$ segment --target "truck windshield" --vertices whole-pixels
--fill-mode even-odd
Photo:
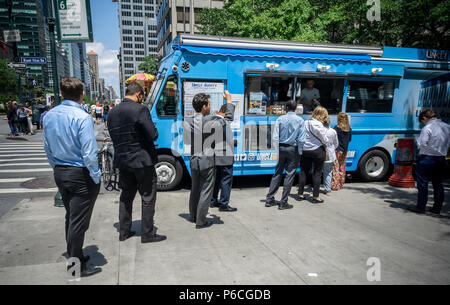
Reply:
[[[155,102],[157,95],[157,94],[161,87],[165,77],[165,70],[164,68],[163,73],[158,73],[153,84],[151,88],[151,92],[146,101],[145,104],[149,109],[152,109],[152,107]]]

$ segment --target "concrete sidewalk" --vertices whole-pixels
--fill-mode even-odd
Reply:
[[[159,233],[169,236],[166,241],[153,244],[140,244],[140,197],[135,199],[133,227],[139,235],[119,244],[118,237],[118,193],[103,192],[99,195],[85,243],[85,253],[92,255],[90,263],[103,267],[103,272],[90,278],[82,278],[80,284],[374,284],[367,280],[367,258],[379,257],[381,266],[381,284],[450,284],[450,252],[449,185],[446,185],[447,199],[442,217],[414,214],[406,211],[407,206],[414,204],[417,192],[413,189],[397,189],[382,183],[351,183],[343,190],[324,198],[327,202],[317,205],[304,201],[300,202],[290,199],[293,209],[281,211],[275,207],[267,208],[262,204],[267,188],[264,184],[245,188],[233,188],[231,205],[239,208],[237,213],[222,213],[215,209],[209,209],[215,224],[211,228],[198,230],[187,220],[189,191],[184,189],[173,192],[160,192],[157,199],[156,224]],[[53,207],[53,198],[34,198],[23,200],[0,219],[0,284],[68,284],[65,271],[65,261],[61,254],[65,252],[64,229],[64,209]]]

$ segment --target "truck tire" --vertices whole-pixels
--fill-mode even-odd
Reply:
[[[157,191],[169,191],[174,189],[180,184],[183,174],[183,168],[179,161],[172,156],[168,155],[158,155],[158,161],[155,167],[156,172],[157,176]]]
[[[366,181],[380,181],[385,177],[388,172],[390,165],[389,159],[387,155],[383,151],[379,150],[372,150],[365,154],[361,159],[359,163],[358,168],[362,178]]]

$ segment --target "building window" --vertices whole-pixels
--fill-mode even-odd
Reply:
[[[202,8],[194,8],[194,20],[195,24],[200,24],[200,22],[199,18],[201,14],[202,10]]]
[[[131,12],[129,11],[122,11],[122,16],[125,16],[130,17],[131,16]]]
[[[154,14],[152,13],[145,13],[145,17],[152,18],[154,18]]]
[[[154,0],[145,0],[145,4],[154,4]]]
[[[145,52],[143,51],[137,51],[139,50],[135,51],[135,54],[138,55],[145,55]]]
[[[135,59],[132,57],[124,57],[124,61],[132,61]]]
[[[143,26],[143,22],[141,21],[134,21],[134,26]]]
[[[130,36],[123,36],[123,41],[132,41],[132,37]]]
[[[128,43],[124,43],[124,48],[133,48],[133,45]]]
[[[145,6],[145,10],[148,11],[154,11],[154,7],[152,6]]]
[[[144,31],[142,30],[135,30],[134,33],[136,35],[144,35]]]
[[[123,4],[121,6],[122,9],[131,9],[131,5]]]
[[[373,113],[391,113],[395,88],[395,81],[349,81],[349,83],[346,112]]]
[[[191,8],[185,7],[178,7],[176,8],[177,12],[177,22],[180,23],[189,23],[190,9]]]
[[[134,72],[133,70],[125,70],[125,74],[131,75],[135,73]]]
[[[127,55],[133,55],[133,50],[124,50],[124,54]]]
[[[144,41],[144,38],[142,37],[135,36],[135,41],[142,42]]]
[[[144,49],[144,44],[135,44],[135,48],[140,49]]]
[[[143,13],[141,12],[135,12],[133,13],[134,17],[143,17]]]
[[[131,20],[122,20],[122,25],[126,25],[131,26],[132,24]]]
[[[143,7],[139,5],[133,5],[133,9],[136,10],[142,10]]]
[[[123,34],[132,34],[132,30],[128,29],[124,29],[123,32]]]
[[[134,68],[134,65],[131,63],[125,63],[124,66],[126,68]]]

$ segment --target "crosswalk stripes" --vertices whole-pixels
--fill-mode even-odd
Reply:
[[[45,178],[52,179],[52,169],[48,163],[43,145],[43,143],[33,142],[24,143],[22,142],[11,142],[7,143],[0,143],[0,195],[7,194],[7,195],[16,194],[56,193],[58,189],[56,187],[34,188],[27,188],[20,185],[38,178]]]

